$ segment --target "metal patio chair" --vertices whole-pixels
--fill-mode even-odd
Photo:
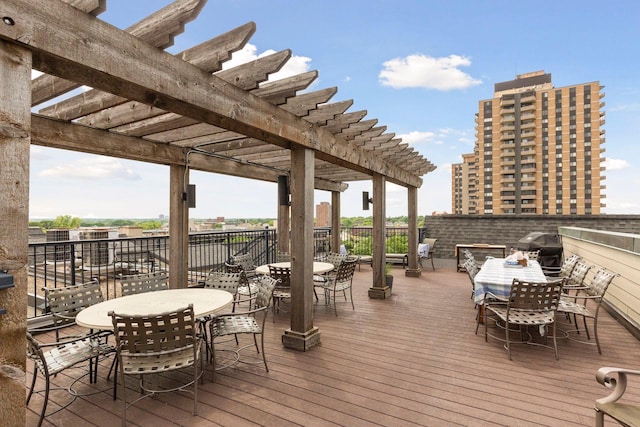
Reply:
[[[616,273],[610,272],[603,268],[600,268],[589,282],[587,280],[583,286],[570,286],[569,288],[574,294],[563,294],[559,302],[558,312],[573,317],[574,329],[564,331],[572,340],[588,344],[595,344],[592,342],[576,339],[569,335],[573,333],[578,334],[582,331],[586,334],[587,341],[591,339],[590,333],[587,324],[587,319],[592,319],[594,340],[600,355],[602,353],[598,335],[598,317],[604,296],[609,286],[615,277],[620,275]],[[577,321],[577,316],[581,316],[583,321],[583,328],[579,328]]]
[[[516,342],[553,348],[557,360],[559,359],[557,347],[555,317],[559,302],[561,290],[566,279],[560,279],[554,282],[532,282],[522,281],[516,278],[513,282],[506,304],[497,298],[498,302],[493,303],[487,300],[486,294],[484,308],[485,342],[489,336],[505,343],[509,360],[512,360],[511,353],[511,346],[514,342],[511,335],[512,332],[519,332],[520,340]],[[532,332],[528,328],[536,328],[543,335],[548,335],[548,330],[551,329],[551,337],[553,341],[553,347],[546,344],[533,342]],[[504,326],[505,335],[504,339],[488,332],[489,317]],[[517,331],[510,327],[516,326]]]
[[[318,287],[324,289],[325,304],[330,306],[333,300],[333,308],[337,317],[337,293],[341,291],[346,301],[350,301],[353,309],[355,309],[353,301],[352,290],[352,283],[357,261],[357,257],[350,257],[341,262],[335,275],[330,277],[326,282],[314,282],[314,287]],[[349,297],[346,296],[347,289],[349,292]]]
[[[122,276],[120,279],[121,285],[121,292],[122,296],[132,295],[135,294],[169,289],[169,276],[167,272],[159,271],[154,272]]]
[[[222,368],[217,367],[215,346],[217,338],[233,335],[237,338],[239,335],[248,334],[252,335],[255,347],[258,354],[262,353],[262,362],[267,372],[269,371],[264,348],[264,329],[269,311],[269,307],[273,298],[273,292],[279,281],[269,276],[261,276],[257,282],[257,291],[256,296],[251,302],[250,309],[242,312],[237,311],[233,313],[219,315],[213,318],[209,325],[210,349],[213,356],[213,376],[215,381],[215,371]],[[258,362],[251,362],[240,357],[240,351],[248,346],[234,349],[236,355],[235,362],[246,363],[260,363]],[[257,336],[260,335],[260,345],[258,345]]]
[[[193,415],[197,414],[198,379],[202,376],[202,366],[198,370],[198,361],[202,364],[200,355],[201,339],[198,335],[198,330],[191,303],[190,306],[163,313],[135,316],[110,312],[116,339],[116,352],[118,361],[120,381],[122,385],[122,426],[126,427],[126,412],[128,408],[144,398],[155,396],[159,393],[178,391],[185,391],[193,394]],[[184,369],[192,366],[193,374],[190,380],[175,387],[163,389],[152,384],[145,384],[145,376]],[[125,379],[126,375],[139,377],[139,384],[142,395],[127,404]],[[114,378],[114,387],[117,386],[117,374]],[[194,390],[188,390],[191,385]]]

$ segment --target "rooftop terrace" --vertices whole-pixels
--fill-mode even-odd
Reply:
[[[510,362],[501,343],[474,334],[476,313],[471,297],[468,277],[436,260],[436,272],[427,270],[418,278],[405,277],[401,268],[394,269],[393,297],[384,300],[370,299],[367,294],[372,282],[370,266],[363,266],[354,277],[355,311],[343,303],[337,316],[321,304],[315,307],[314,323],[322,332],[322,344],[305,353],[282,347],[281,336],[290,323],[283,313],[267,321],[266,346],[270,371],[247,365],[219,371],[213,384],[209,370],[199,391],[198,416],[191,416],[191,396],[175,393],[139,403],[127,412],[130,425],[153,426],[173,425],[268,426],[304,425],[309,426],[419,426],[485,425],[524,426],[575,426],[594,425],[594,400],[609,393],[595,381],[595,371],[602,366],[637,367],[640,342],[606,313],[600,317],[602,356],[594,347],[567,340],[559,340],[560,360],[556,361],[552,350],[528,346],[516,346]],[[121,402],[111,400],[111,383],[104,380],[110,364],[108,359],[101,368],[97,386],[105,392],[78,400],[66,409],[45,419],[46,426],[112,426],[120,422]],[[42,400],[35,398],[28,407],[27,425],[35,425]],[[627,394],[634,399],[640,398],[640,385],[631,384]],[[62,392],[55,392],[51,401],[60,401],[68,397]],[[54,381],[66,385],[70,377],[60,374]],[[131,381],[129,396],[134,396],[136,385]]]

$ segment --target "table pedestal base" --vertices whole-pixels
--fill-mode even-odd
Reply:
[[[320,344],[320,330],[316,327],[314,327],[308,331],[303,333],[294,331],[290,329],[286,330],[285,331],[282,337],[282,342],[285,347],[301,351],[306,351],[319,344]]]
[[[380,288],[379,287],[375,287],[369,288],[368,293],[369,298],[374,299],[385,299],[391,296],[391,288],[387,286]]]

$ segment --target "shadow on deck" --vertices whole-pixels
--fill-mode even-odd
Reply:
[[[199,389],[198,416],[191,415],[192,403],[190,394],[175,393],[141,402],[127,411],[130,425],[153,426],[171,425],[270,426],[304,425],[309,426],[450,426],[454,425],[555,426],[576,426],[593,425],[595,399],[609,393],[595,381],[595,371],[601,366],[622,366],[637,368],[640,342],[606,313],[601,316],[600,329],[603,354],[599,355],[595,347],[566,340],[559,340],[560,361],[556,361],[552,350],[528,346],[515,346],[511,362],[500,343],[474,334],[476,313],[470,295],[471,288],[467,275],[450,269],[424,270],[420,278],[407,278],[399,267],[393,270],[395,278],[392,297],[385,300],[368,299],[372,277],[371,268],[365,265],[354,277],[355,312],[348,303],[339,307],[338,318],[322,304],[316,307],[314,324],[321,330],[321,345],[305,353],[287,349],[281,345],[281,337],[288,324],[285,313],[277,315],[274,323],[268,318],[265,343],[270,371],[266,373],[261,366],[240,365],[217,373],[215,383],[211,383],[211,371],[205,373],[206,382]],[[66,409],[46,419],[44,425],[63,426],[112,426],[120,423],[121,401],[112,401],[111,384],[104,379],[110,365],[109,359],[101,367],[98,385],[104,392],[78,400]],[[42,400],[36,396],[28,407],[28,425],[35,425]],[[632,385],[627,394],[634,398],[640,398],[640,387]],[[60,402],[68,397],[62,392],[55,392],[51,400]],[[71,380],[67,375],[60,375],[54,380],[65,385]],[[132,398],[137,385],[132,381],[127,383]]]

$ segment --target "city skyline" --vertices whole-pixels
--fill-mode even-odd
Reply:
[[[293,57],[281,72],[293,74],[317,69],[319,77],[310,90],[338,87],[332,102],[353,99],[354,104],[348,111],[368,110],[366,119],[375,118],[438,167],[435,171],[423,176],[424,183],[418,192],[418,215],[451,211],[451,163],[460,163],[462,154],[472,151],[475,140],[474,117],[478,100],[492,97],[494,83],[513,79],[515,75],[542,69],[552,74],[555,87],[598,80],[603,86],[606,118],[606,193],[604,213],[640,213],[638,168],[634,163],[640,149],[635,142],[635,125],[640,109],[638,82],[634,75],[638,47],[627,41],[638,39],[640,31],[632,18],[640,11],[636,2],[626,2],[623,8],[587,1],[578,8],[569,3],[543,1],[535,4],[540,13],[533,20],[530,5],[498,1],[481,4],[453,1],[444,6],[434,1],[366,2],[322,2],[322,7],[313,2],[208,1],[197,20],[188,23],[168,52],[178,52],[254,20],[258,29],[244,50],[233,55],[236,64],[276,51],[291,48]],[[32,146],[30,218],[50,218],[65,214],[85,218],[154,218],[169,211],[169,167]],[[191,182],[197,186],[197,207],[189,211],[191,217],[270,218],[277,216],[277,184],[191,171]],[[124,29],[167,4],[171,1],[133,2],[110,0],[106,11],[98,18]],[[370,216],[361,206],[361,191],[371,191],[371,181],[352,183],[341,199],[342,217]],[[404,188],[387,184],[387,217],[406,216],[407,195]],[[317,191],[314,204],[330,200],[330,193]]]

